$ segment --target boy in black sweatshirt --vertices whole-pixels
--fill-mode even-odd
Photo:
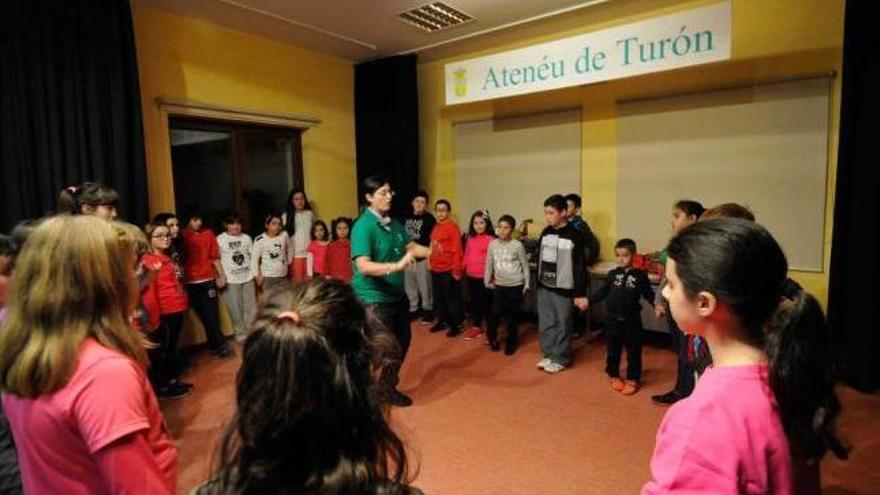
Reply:
[[[643,270],[632,267],[633,258],[636,252],[636,243],[631,239],[620,239],[615,246],[615,257],[619,267],[609,272],[603,285],[590,299],[590,303],[595,304],[607,299],[606,304],[606,343],[607,349],[606,372],[610,378],[612,388],[626,395],[632,395],[638,390],[641,378],[642,365],[641,360],[643,337],[640,296],[653,305],[654,295],[647,273]],[[621,380],[619,369],[622,347],[626,347],[627,357],[627,374],[625,382]]]
[[[558,373],[571,364],[570,346],[573,328],[572,305],[576,306],[580,311],[585,311],[588,303],[586,298],[587,268],[584,262],[585,253],[582,234],[566,222],[566,205],[564,197],[558,194],[550,197],[544,202],[544,212],[548,225],[542,233],[539,241],[537,307],[540,346],[544,357],[536,366],[550,374]]]

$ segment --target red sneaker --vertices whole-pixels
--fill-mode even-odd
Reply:
[[[464,333],[463,338],[468,341],[477,339],[478,337],[482,336],[483,333],[481,329],[477,327],[472,327],[467,329]]]

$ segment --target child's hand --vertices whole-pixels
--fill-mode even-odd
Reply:
[[[217,289],[223,289],[226,285],[226,280],[224,275],[221,275],[217,277],[215,282]]]
[[[264,278],[263,275],[260,274],[256,276],[256,283],[258,287],[262,287],[264,282]]]
[[[665,307],[662,305],[656,305],[654,309],[655,311],[655,318],[659,320],[664,318],[666,313]]]
[[[579,298],[574,298],[574,305],[581,311],[587,311],[589,303],[586,297],[577,297]]]

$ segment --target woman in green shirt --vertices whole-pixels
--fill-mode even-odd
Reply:
[[[353,276],[351,284],[357,296],[385,325],[396,339],[400,350],[399,359],[385,366],[382,373],[382,381],[386,389],[386,400],[393,405],[404,407],[412,404],[411,398],[397,390],[399,371],[408,350],[411,338],[409,306],[404,287],[404,270],[418,259],[427,258],[430,254],[430,249],[413,242],[403,226],[389,216],[394,193],[387,178],[376,175],[365,178],[362,184],[362,195],[368,205],[353,227],[351,238],[351,254],[353,262]]]

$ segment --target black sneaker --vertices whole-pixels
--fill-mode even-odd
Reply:
[[[496,340],[489,340],[488,342],[490,349],[494,352],[496,352],[500,350],[500,345],[498,341]]]
[[[506,346],[505,344],[504,354],[508,356],[509,356],[513,355],[516,351],[516,345],[512,345],[508,344]]]
[[[445,322],[439,321],[437,323],[432,326],[429,330],[431,333],[437,333],[443,331],[447,329],[447,325]]]
[[[234,357],[235,353],[229,346],[223,346],[223,347],[214,351],[213,352],[215,356],[220,359],[228,359]]]
[[[452,338],[456,337],[462,333],[463,331],[463,326],[459,325],[450,328],[447,333],[446,336]]]
[[[407,407],[411,406],[413,402],[411,398],[405,394],[397,390],[392,390],[388,395],[385,401],[394,406],[401,407]]]
[[[187,396],[192,390],[194,388],[192,384],[181,382],[176,382],[167,385],[161,389],[157,395],[159,399],[178,399]]]
[[[420,325],[428,326],[432,325],[434,320],[433,316],[432,311],[423,310],[419,320]]]
[[[673,404],[677,402],[683,398],[674,390],[664,394],[656,395],[651,397],[652,402],[658,405],[668,406]]]

